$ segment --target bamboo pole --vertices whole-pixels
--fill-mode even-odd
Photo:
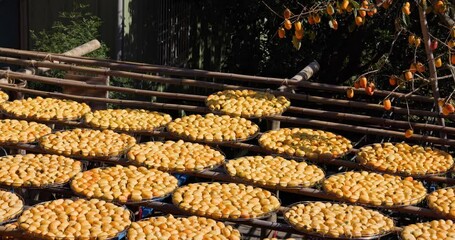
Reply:
[[[28,89],[22,89],[6,84],[0,84],[0,88],[3,89],[21,92],[37,96],[51,97],[63,99],[69,99],[77,101],[86,102],[92,102],[109,103],[116,104],[124,106],[130,106],[148,109],[162,109],[179,110],[183,110],[191,112],[203,113],[207,113],[208,109],[205,107],[186,105],[173,104],[163,103],[149,102],[130,100],[126,100],[112,99],[102,98],[83,96],[64,94],[55,92],[48,92],[36,90]]]
[[[309,64],[293,77],[289,80],[301,83],[306,81],[310,79],[313,75],[319,71],[320,66],[318,62],[314,61]],[[295,93],[295,86],[290,86],[284,85],[279,87],[278,91],[283,92],[290,92]],[[280,128],[280,121],[269,121],[268,124],[271,127],[268,129],[277,130]]]
[[[54,54],[32,51],[21,50],[6,48],[0,48],[0,54],[11,56],[28,57],[41,60],[48,56],[49,56],[53,59],[68,63],[93,66],[100,67],[104,67],[117,70],[142,72],[143,73],[159,73],[169,75],[187,77],[197,77],[216,78],[234,80],[249,82],[256,82],[268,84],[283,85],[286,81],[286,79],[254,76],[227,73],[204,71],[206,70],[186,69],[164,66],[139,63],[122,61],[117,61],[105,59],[96,59],[83,57],[65,56],[58,54]],[[412,94],[410,95],[402,93],[380,90],[376,90],[374,95],[383,97],[390,96],[398,98],[406,98],[410,100],[430,103],[434,102],[433,98]],[[328,84],[305,82],[300,82],[299,85],[301,87],[334,92],[345,93],[348,87]],[[365,95],[365,92],[360,90],[355,90],[357,95]]]
[[[60,70],[91,73],[92,74],[105,75],[121,77],[133,78],[150,81],[167,84],[184,85],[207,88],[220,89],[246,89],[244,87],[233,85],[199,81],[191,79],[170,78],[157,76],[119,71],[115,71],[107,69],[97,69],[86,67],[79,67],[70,65],[58,64],[46,62],[42,62],[3,57],[0,57],[0,62],[19,65],[27,65],[47,67],[52,67]],[[348,100],[332,99],[304,94],[298,94],[276,91],[270,91],[272,94],[284,96],[288,98],[307,101],[316,103],[340,106],[366,109],[383,111],[383,107],[377,104],[358,102]],[[455,120],[455,115],[444,116],[441,114],[435,112],[422,110],[409,110],[409,114],[419,116],[442,117]],[[404,115],[408,114],[408,108],[392,107],[392,112]]]
[[[398,127],[404,129],[409,128],[409,125],[411,125],[413,129],[419,129],[429,131],[439,131],[446,132],[450,134],[455,134],[455,128],[451,127],[444,126],[432,124],[411,122],[396,120],[374,117],[366,115],[338,112],[314,109],[298,107],[291,106],[286,112],[293,113],[297,113],[305,115],[314,116],[322,118],[326,118],[342,120],[356,121],[369,123],[376,124],[383,127],[388,126]]]
[[[20,79],[48,84],[52,85],[74,87],[90,89],[108,91],[137,94],[139,95],[160,97],[168,99],[177,99],[202,102],[207,98],[204,96],[189,94],[179,93],[161,92],[157,91],[136,89],[130,88],[113,86],[105,85],[95,85],[80,81],[65,79],[47,77],[34,75],[27,75],[15,72],[7,71],[0,70],[0,76],[7,76],[12,79]]]
[[[100,48],[101,44],[98,40],[94,39],[86,43],[67,51],[62,54],[62,55],[70,57],[72,56],[76,57],[77,56],[82,56],[92,52]],[[52,55],[48,54],[43,58],[55,63],[60,63],[57,61],[52,61]],[[45,72],[51,69],[49,68],[38,68],[39,71],[44,72]]]
[[[178,93],[160,92],[156,91],[135,89],[113,86],[93,85],[78,81],[63,79],[46,77],[33,75],[29,75],[13,72],[9,72],[0,70],[0,76],[4,76],[8,75],[9,78],[17,79],[21,79],[29,81],[33,81],[60,86],[68,86],[92,89],[136,94],[148,96],[153,96],[171,99],[177,99],[201,102],[205,101],[206,96]],[[351,120],[375,124],[382,126],[389,126],[398,127],[403,129],[409,127],[409,123],[405,121],[394,120],[374,117],[364,115],[336,112],[304,108],[291,106],[288,110],[289,113],[295,113],[325,118]],[[412,128],[433,131],[443,131],[451,134],[455,134],[455,128],[431,124],[411,123]]]

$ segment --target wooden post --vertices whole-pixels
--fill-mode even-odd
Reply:
[[[312,77],[315,73],[319,71],[320,67],[319,63],[315,60],[309,64],[293,77],[289,80],[295,82],[299,83],[303,81],[306,81]],[[284,92],[294,92],[297,85],[288,85],[285,83],[286,84],[279,87],[279,91]],[[280,123],[282,122],[275,120],[271,120],[273,121],[268,121],[268,129],[272,130],[276,130],[280,129]],[[270,216],[269,221],[273,222],[277,222],[277,215],[278,214],[274,213]],[[268,235],[269,238],[273,237],[274,233],[274,231],[270,231]],[[277,190],[276,193],[277,197],[279,197],[279,190]],[[264,235],[264,231],[262,231],[261,235]],[[265,236],[260,236],[263,237]]]
[[[300,83],[301,82],[306,81],[312,77],[313,75],[319,71],[320,67],[319,63],[315,60],[309,64],[293,77],[288,81],[291,81]],[[279,87],[279,91],[284,92],[294,92],[297,85],[284,85]],[[268,129],[272,130],[276,130],[280,129],[280,121],[274,121],[268,122]]]

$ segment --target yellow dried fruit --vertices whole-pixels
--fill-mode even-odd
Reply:
[[[232,116],[249,118],[276,115],[282,114],[291,104],[289,100],[282,96],[277,97],[272,94],[264,92],[259,92],[251,90],[224,90],[208,96],[206,104],[211,111],[218,112]]]
[[[0,91],[0,103],[2,103],[9,100],[9,98],[8,94],[2,91]]]
[[[81,162],[73,160],[73,159],[57,155],[28,154],[24,155],[13,155],[2,157],[0,159],[0,184],[3,185],[17,187],[43,187],[53,185],[61,185],[66,183],[78,173],[82,170],[82,166]]]
[[[446,216],[450,218],[455,218],[455,192],[453,187],[449,188],[445,188],[437,190],[433,192],[427,196],[427,200],[429,208],[435,211],[444,216]]]
[[[400,234],[401,239],[405,240],[424,239],[455,239],[455,225],[452,220],[446,220],[440,219],[442,220],[434,220],[430,222],[418,223],[409,225],[404,227],[402,232]]]
[[[93,127],[105,129],[119,130],[128,131],[152,131],[158,128],[163,127],[171,121],[172,119],[170,115],[158,112],[153,111],[149,111],[141,109],[109,109],[105,110],[101,110],[86,114],[84,117],[85,122],[89,125]]]
[[[428,147],[424,147],[417,145],[411,146],[405,143],[380,143],[362,147],[359,151],[356,157],[358,162],[368,167],[382,172],[395,173],[406,175],[421,175],[442,173],[448,171],[454,163],[452,156],[446,152]]]
[[[176,218],[171,215],[165,216],[153,217],[145,220],[134,222],[132,224],[128,231],[127,239],[138,239],[136,240],[149,239],[157,240],[163,237],[167,239],[211,239],[234,240],[238,240],[242,238],[240,232],[232,227],[208,218],[193,216]]]
[[[46,135],[51,133],[52,129],[45,125],[34,122],[29,122],[22,120],[8,119],[0,120],[0,143],[9,143],[13,144],[18,143],[30,143],[35,141],[39,138]]]
[[[393,220],[377,211],[367,209],[360,206],[356,206],[326,202],[304,202],[292,206],[284,215],[292,226],[298,230],[310,234],[316,234],[334,238],[355,238],[368,237],[389,232],[394,229],[394,224]]]
[[[172,196],[172,202],[179,208],[192,214],[200,216],[205,216],[216,219],[235,219],[244,218],[244,219],[260,217],[277,210],[280,206],[279,200],[268,191],[258,188],[241,184],[230,183],[226,184],[215,183],[196,183],[187,185],[177,189]]]
[[[147,169],[143,167],[139,167],[131,166],[125,167],[118,165],[119,166],[104,168],[97,168],[77,174],[71,183],[71,187],[74,192],[85,197],[102,199],[108,201],[115,201],[123,203],[130,202],[138,202],[163,197],[169,194],[178,187],[178,180],[170,174],[153,169]]]
[[[176,142],[172,141],[160,142],[149,142],[136,145],[130,149],[127,155],[129,160],[138,165],[144,166],[148,168],[155,168],[163,171],[176,172],[189,172],[200,171],[218,166],[224,163],[225,158],[222,153],[206,145],[195,143],[185,142],[180,140]]]
[[[24,211],[17,221],[21,230],[40,238],[47,239],[108,239],[116,236],[130,226],[131,222],[130,210],[101,200],[93,199],[92,200],[78,199],[74,200],[70,199],[59,199],[36,205]]]
[[[47,151],[58,154],[68,156],[99,157],[107,157],[118,156],[133,146],[136,142],[135,138],[126,134],[121,134],[108,130],[76,129],[58,132],[44,136],[40,140],[40,146]]]
[[[226,169],[229,175],[240,178],[246,181],[266,186],[270,186],[274,187],[278,186],[285,187],[310,187],[324,179],[325,174],[320,168],[315,165],[311,165],[304,162],[299,162],[292,160],[287,160],[281,157],[265,156],[247,156],[228,161],[226,164]]]
[[[24,206],[24,203],[16,194],[2,190],[0,190],[0,223],[9,220],[19,214],[22,210]]]
[[[259,138],[259,143],[261,147],[278,154],[285,154],[290,156],[305,157],[311,160],[323,160],[336,158],[343,155],[352,149],[351,141],[339,135],[327,131],[299,128],[281,128],[283,129],[266,132]]]
[[[333,175],[326,179],[323,184],[324,191],[341,199],[354,203],[376,206],[387,206],[410,205],[416,204],[422,201],[426,195],[426,189],[423,184],[419,181],[411,179],[403,179],[398,176],[361,171],[362,172],[346,172],[339,174]]]
[[[82,116],[91,111],[90,107],[84,103],[79,103],[71,100],[48,98],[44,98],[39,97],[35,98],[29,98],[21,100],[17,100],[10,102],[5,102],[0,105],[0,109],[4,111],[7,114],[22,118],[42,120],[76,120],[81,118]]]
[[[198,115],[191,115],[176,119],[167,125],[167,128],[169,132],[182,138],[193,141],[214,142],[241,141],[246,140],[259,132],[259,127],[252,122],[244,118],[232,117],[226,115],[218,116],[210,113],[204,116]]]

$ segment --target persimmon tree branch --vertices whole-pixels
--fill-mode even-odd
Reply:
[[[419,17],[422,35],[423,35],[423,42],[425,49],[430,75],[429,77],[431,84],[435,107],[438,112],[441,113],[442,109],[438,104],[438,100],[440,97],[438,84],[437,77],[437,72],[434,59],[433,51],[430,46],[431,42],[428,24],[425,12],[426,4],[417,4],[419,13]],[[445,122],[443,118],[438,117],[438,124],[445,127]],[[441,132],[441,138],[446,138],[446,134]]]

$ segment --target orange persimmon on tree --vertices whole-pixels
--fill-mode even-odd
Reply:
[[[409,121],[409,109],[407,97],[413,94],[428,95],[434,99],[434,108],[439,114],[438,123],[444,125],[444,117],[455,112],[452,101],[455,87],[448,87],[453,85],[455,78],[455,5],[453,1],[443,0],[416,0],[412,1],[400,0],[314,0],[285,7],[284,13],[280,16],[284,21],[278,26],[279,32],[285,29],[293,35],[292,44],[298,52],[302,41],[313,41],[314,35],[327,29],[319,24],[325,22],[331,30],[345,29],[344,34],[355,34],[355,31],[367,28],[370,23],[380,25],[374,20],[377,18],[383,21],[393,21],[395,33],[389,51],[381,57],[376,58],[378,64],[371,64],[365,71],[353,76],[347,81],[351,86],[346,86],[346,98],[354,98],[354,89],[364,89],[364,96],[371,97],[377,88],[382,90],[380,96],[384,97],[381,102],[385,111],[392,110],[392,103],[399,104],[406,103]],[[407,138],[413,134],[410,128],[406,133]],[[393,64],[394,58],[398,59],[402,64]],[[373,34],[370,29],[364,34]],[[283,38],[286,33],[278,35]],[[380,30],[373,32],[381,34]],[[396,101],[397,96],[402,99]],[[405,46],[400,48],[395,45]],[[400,95],[394,94],[401,91]],[[368,54],[367,49],[364,54]],[[450,84],[445,84],[448,80]]]

